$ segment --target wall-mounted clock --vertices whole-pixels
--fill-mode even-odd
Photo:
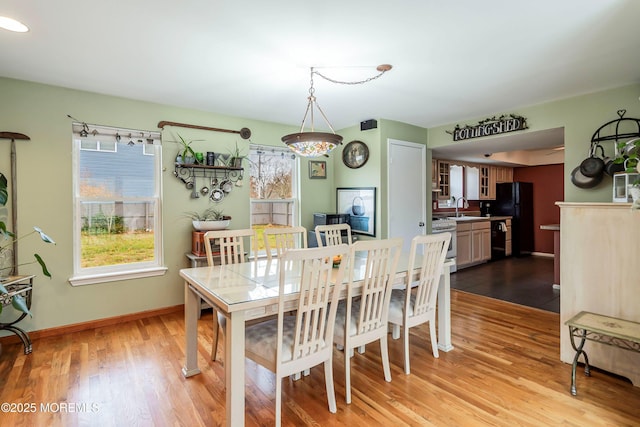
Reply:
[[[348,143],[345,147],[342,152],[342,156],[343,162],[347,167],[354,169],[362,167],[367,161],[369,157],[369,151],[367,146],[364,142],[355,140]]]

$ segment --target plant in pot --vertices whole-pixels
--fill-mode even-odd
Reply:
[[[38,234],[44,243],[52,243],[56,243],[38,227],[33,227],[33,231],[23,236],[16,236],[11,231],[7,230],[5,222],[0,219],[0,260],[3,259],[12,252],[13,244],[34,234]],[[31,315],[30,311],[25,299],[22,295],[18,294],[11,295],[12,291],[2,284],[2,278],[11,272],[14,266],[5,266],[0,264],[0,313],[2,313],[3,306],[10,301],[11,305],[19,311]],[[38,263],[40,266],[44,275],[50,278],[52,277],[44,261],[39,254],[34,253],[34,260],[17,265],[14,267]],[[6,204],[8,195],[7,188],[7,178],[0,172],[0,207]]]
[[[201,140],[192,140],[186,141],[179,133],[178,135],[179,141],[174,141],[182,146],[181,150],[178,155],[176,159],[176,163],[192,164],[196,163],[196,153],[191,146],[192,143],[196,141],[203,141]]]
[[[224,229],[228,227],[232,218],[229,216],[223,214],[222,210],[219,210],[211,207],[201,212],[197,212],[193,211],[184,213],[192,220],[192,224],[195,230],[200,231],[206,231]]]
[[[243,160],[247,157],[247,153],[242,153],[238,146],[237,141],[235,144],[235,149],[229,151],[230,155],[227,162],[227,166],[235,168],[241,168]]]

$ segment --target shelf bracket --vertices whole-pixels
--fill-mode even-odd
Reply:
[[[209,127],[197,125],[188,124],[166,121],[161,121],[158,123],[158,127],[163,129],[166,126],[173,126],[187,128],[219,132],[232,133],[239,134],[242,139],[249,139],[251,136],[251,130],[245,127],[238,131],[218,128]]]

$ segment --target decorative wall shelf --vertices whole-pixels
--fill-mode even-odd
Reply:
[[[243,180],[244,168],[229,167],[223,166],[213,166],[198,164],[185,164],[175,163],[174,175],[185,184],[186,188],[192,192],[192,198],[199,198],[200,195],[211,198],[215,202],[220,202],[226,194],[230,193],[233,188],[233,184]],[[204,186],[200,187],[196,179],[204,179]]]
[[[193,177],[212,178],[227,180],[234,182],[242,179],[243,177],[244,168],[240,168],[221,166],[213,166],[197,164],[182,164],[176,163],[174,173],[175,176],[184,181],[190,181]]]

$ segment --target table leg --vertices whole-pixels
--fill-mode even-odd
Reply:
[[[233,427],[244,425],[245,389],[245,314],[242,310],[231,313],[227,318],[225,338],[225,377],[226,387],[226,425]]]
[[[197,356],[197,343],[198,333],[197,324],[200,305],[200,297],[192,290],[187,282],[185,282],[185,326],[186,348],[186,360],[185,365],[182,370],[183,375],[187,377],[195,375],[201,372],[198,367]]]
[[[439,350],[446,352],[453,350],[454,348],[451,341],[451,332],[450,291],[450,267],[445,265],[439,282],[437,302],[438,318],[438,346]]]

